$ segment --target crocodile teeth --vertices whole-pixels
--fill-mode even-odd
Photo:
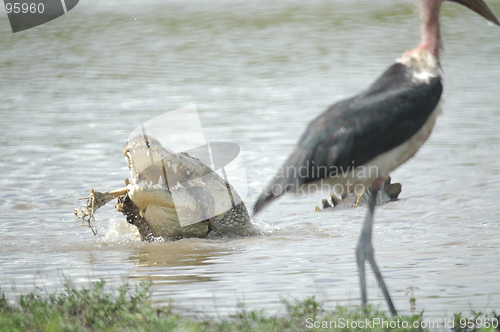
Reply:
[[[175,186],[171,188],[172,191],[176,190],[180,188],[184,188],[180,182],[178,180]]]
[[[162,176],[159,177],[158,185],[160,185],[164,186],[165,184],[165,183]]]
[[[175,174],[177,171],[178,163],[172,163],[172,168]]]
[[[146,151],[146,152],[149,157],[150,153],[150,148],[147,148]]]

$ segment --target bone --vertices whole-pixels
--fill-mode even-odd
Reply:
[[[127,193],[127,187],[123,187],[125,188],[122,188],[110,191],[109,194],[115,197],[118,197],[123,195]]]

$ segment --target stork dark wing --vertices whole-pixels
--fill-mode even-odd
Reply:
[[[416,133],[424,124],[439,102],[442,91],[440,77],[429,77],[427,81],[415,80],[412,70],[397,62],[392,66],[364,92],[349,99],[336,103],[310,123],[295,149],[258,199],[254,207],[254,214],[276,198],[287,192],[295,192],[301,185],[331,176],[336,176],[335,171],[347,171],[352,167],[360,166],[379,155],[394,148],[403,143]]]

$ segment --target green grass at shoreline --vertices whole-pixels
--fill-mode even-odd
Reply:
[[[92,283],[92,287],[77,289],[67,283],[61,293],[42,295],[37,293],[21,294],[16,304],[9,304],[4,294],[0,294],[0,331],[181,331],[309,331],[313,330],[330,331],[424,331],[436,329],[422,328],[426,324],[424,314],[391,317],[386,313],[369,306],[362,308],[357,306],[347,307],[338,307],[330,311],[323,310],[321,304],[312,297],[299,301],[283,301],[283,315],[268,315],[263,311],[247,311],[242,303],[238,308],[237,314],[218,320],[198,319],[173,313],[173,303],[161,306],[154,306],[150,299],[152,294],[151,283],[144,282],[131,289],[128,284],[123,285],[113,292],[105,291],[105,280]],[[460,329],[460,320],[465,323],[469,318],[473,320],[482,319],[483,325],[487,316],[491,319],[500,319],[495,313],[486,316],[474,312],[471,317],[465,317],[460,314],[455,314],[455,329],[447,329],[454,331],[500,331],[500,329],[491,327]],[[439,330],[445,329],[440,325]]]

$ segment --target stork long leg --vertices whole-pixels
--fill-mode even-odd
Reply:
[[[380,185],[372,185],[371,190],[371,195],[369,201],[369,205],[362,229],[356,252],[362,300],[362,304],[364,307],[367,303],[366,278],[365,273],[365,261],[368,260],[373,270],[378,283],[382,290],[392,315],[396,316],[397,314],[382,276],[374,258],[374,250],[372,244],[372,231],[374,211],[376,202],[376,199]]]

